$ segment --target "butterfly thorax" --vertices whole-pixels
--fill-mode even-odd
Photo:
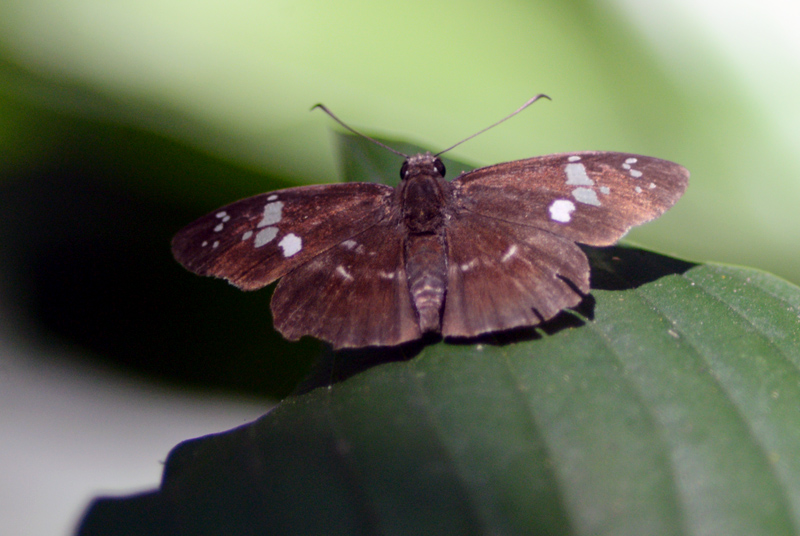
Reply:
[[[405,162],[401,171],[402,182],[398,190],[402,209],[404,224],[410,233],[436,233],[442,229],[444,218],[444,212],[452,186],[443,178],[444,168],[440,160],[429,153],[412,155]]]
[[[398,191],[401,204],[404,224],[408,232],[404,245],[404,258],[410,293],[418,317],[419,327],[422,332],[440,331],[447,279],[445,220],[445,211],[452,193],[452,187],[444,178],[444,167],[439,159],[429,153],[410,156],[404,164],[401,171],[402,182]]]

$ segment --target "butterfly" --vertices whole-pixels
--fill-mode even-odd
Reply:
[[[397,188],[369,182],[303,186],[274,191],[231,203],[183,228],[173,239],[172,251],[176,260],[193,273],[225,279],[242,290],[257,290],[279,279],[271,303],[275,328],[291,341],[307,335],[329,342],[335,349],[399,345],[433,331],[445,337],[468,337],[524,326],[535,326],[580,303],[590,290],[588,259],[576,243],[605,247],[618,241],[631,228],[659,217],[681,197],[688,184],[689,172],[678,164],[652,157],[616,152],[576,152],[535,157],[479,168],[447,182],[443,162],[430,152],[406,156],[400,170],[401,182]],[[532,98],[511,117],[543,95]],[[323,107],[334,119],[351,129]]]

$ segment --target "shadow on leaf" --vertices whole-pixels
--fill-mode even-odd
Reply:
[[[698,264],[693,263],[634,247],[619,245],[605,248],[581,247],[589,259],[591,270],[591,288],[597,290],[630,290],[669,275],[681,275]]]

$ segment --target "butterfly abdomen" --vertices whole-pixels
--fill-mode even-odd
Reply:
[[[444,234],[436,234],[410,235],[405,241],[405,265],[412,302],[418,315],[419,328],[421,332],[441,332],[441,315],[445,298],[446,280],[446,270]]]

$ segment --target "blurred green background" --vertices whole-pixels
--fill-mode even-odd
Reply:
[[[271,328],[268,291],[244,294],[225,283],[188,274],[171,258],[169,243],[176,230],[211,210],[245,196],[292,185],[339,180],[332,120],[308,108],[322,101],[357,129],[441,149],[499,119],[539,92],[551,96],[505,124],[455,149],[451,156],[478,166],[567,150],[609,150],[639,153],[677,161],[693,173],[687,195],[661,219],[631,232],[628,238],[646,247],[696,261],[715,261],[756,266],[800,284],[800,161],[796,154],[800,139],[800,8],[794,1],[651,0],[342,1],[0,0],[0,406],[2,497],[0,516],[13,534],[51,534],[73,523],[90,497],[100,490],[156,487],[165,451],[182,439],[244,423],[295,386],[321,348],[315,341],[287,344]],[[257,397],[255,406],[235,410],[208,391]],[[149,386],[166,386],[170,394],[153,395]],[[204,421],[216,407],[228,417]],[[117,373],[89,373],[102,363]],[[117,379],[147,381],[119,387]]]
[[[202,279],[183,271],[170,257],[169,242],[174,231],[215,207],[245,196],[297,184],[338,180],[331,120],[309,106],[322,101],[356,128],[441,149],[499,119],[540,91],[552,96],[509,122],[457,148],[451,156],[479,166],[546,153],[582,150],[614,150],[652,155],[681,163],[693,173],[687,195],[659,221],[633,231],[628,238],[642,245],[696,261],[715,261],[756,266],[800,283],[798,138],[797,55],[779,30],[786,25],[779,12],[727,3],[721,12],[713,2],[539,1],[459,2],[269,1],[197,2],[4,0],[0,5],[0,177],[3,316],[35,333],[70,341],[90,353],[167,379],[186,378],[193,385],[216,385],[274,396],[286,395],[319,347],[313,342],[288,345],[273,333],[268,311],[269,292],[243,294],[221,282]]]

